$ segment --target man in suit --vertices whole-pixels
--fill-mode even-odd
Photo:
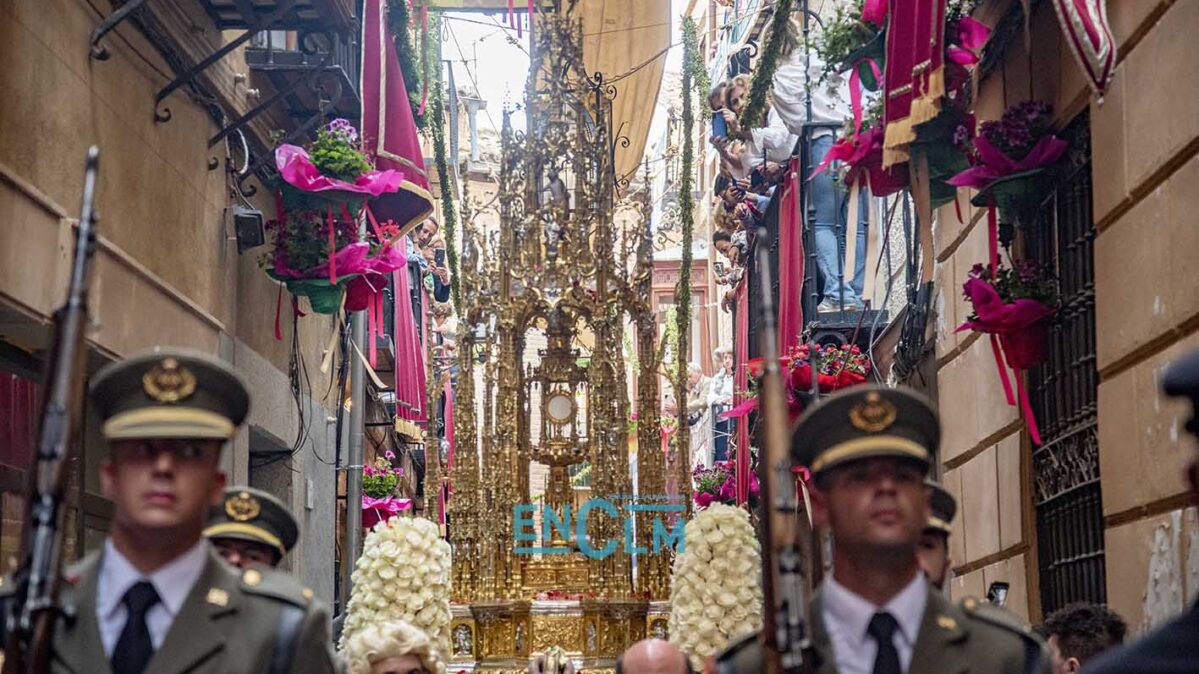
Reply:
[[[324,674],[338,671],[330,646],[327,611],[287,575],[254,569],[238,572],[224,565],[203,534],[210,507],[221,502],[225,483],[219,464],[221,450],[247,415],[249,400],[245,385],[225,363],[202,354],[178,350],[158,350],[108,366],[95,376],[89,395],[101,418],[108,449],[100,474],[104,495],[113,502],[114,512],[105,545],[67,572],[61,598],[69,616],[58,621],[52,646],[53,672],[135,674],[286,672]]]
[[[925,482],[930,492],[930,501],[931,515],[922,533],[917,551],[918,561],[930,583],[939,590],[943,589],[949,574],[951,562],[948,547],[948,539],[951,533],[951,523],[956,513],[957,505],[953,496],[935,481],[929,480]]]
[[[1086,674],[1110,674],[1130,672],[1141,674],[1171,674],[1196,671],[1199,665],[1199,604],[1194,602],[1190,609],[1177,618],[1125,648],[1106,653],[1084,667]],[[1194,407],[1185,429],[1199,438],[1199,351],[1195,351],[1170,365],[1163,374],[1162,385],[1166,395],[1188,397]],[[1199,457],[1193,456],[1185,470],[1192,505],[1199,505]]]
[[[222,503],[211,510],[208,524],[203,533],[209,539],[220,556],[229,564],[243,570],[255,566],[262,568],[276,568],[298,541],[298,525],[293,515],[283,502],[267,492],[250,487],[234,486],[225,490]]]
[[[1049,673],[1049,664],[1043,642],[1006,612],[971,598],[955,606],[928,582],[917,560],[917,546],[930,517],[930,492],[924,481],[939,443],[939,421],[929,402],[910,390],[865,384],[835,394],[807,411],[792,434],[792,454],[797,464],[808,467],[812,475],[811,501],[814,526],[831,530],[833,538],[833,573],[826,577],[811,604],[810,653],[814,671],[823,674],[920,674],[938,672],[1001,674]],[[734,644],[717,660],[717,672],[762,672],[761,651],[754,636]]]

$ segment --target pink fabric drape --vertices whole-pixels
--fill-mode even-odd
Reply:
[[[394,41],[386,27],[387,0],[365,0],[363,10],[361,87],[363,111],[361,129],[366,149],[372,156],[378,169],[400,169],[404,179],[399,191],[377,197],[371,204],[380,220],[392,220],[399,225],[401,234],[406,234],[433,211],[434,200],[429,190],[429,182],[411,106],[400,66]]]
[[[778,344],[780,354],[785,354],[798,344],[803,323],[802,294],[805,258],[802,237],[802,225],[798,158],[792,160],[779,206],[778,230],[779,244],[778,260],[779,290]]]
[[[397,399],[396,413],[398,417],[415,423],[427,421],[426,396],[426,373],[425,356],[419,337],[419,328],[414,319],[408,271],[406,267],[393,273],[395,292],[394,328],[393,337],[396,349],[395,378],[395,388]],[[408,256],[408,241],[406,237],[402,237],[395,242],[401,256]]]
[[[734,338],[735,369],[734,378],[734,404],[739,405],[744,401],[748,378],[747,367],[749,315],[748,282],[743,282],[737,291],[736,318],[736,330]],[[750,487],[752,467],[750,463],[748,420],[743,418],[737,421],[736,447],[736,493],[738,506],[748,502]]]

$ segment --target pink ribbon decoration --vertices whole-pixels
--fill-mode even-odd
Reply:
[[[400,170],[370,171],[359,176],[353,184],[323,175],[312,162],[308,154],[303,148],[289,144],[281,144],[276,150],[276,166],[285,181],[298,189],[308,192],[339,191],[376,197],[386,193],[398,192],[404,179],[404,174]]]
[[[1018,299],[1012,302],[1004,302],[992,284],[972,276],[963,286],[964,292],[973,305],[978,321],[965,321],[955,331],[971,330],[991,335],[993,352],[1009,405],[1019,404],[1034,444],[1041,444],[1039,431],[1021,376],[1016,376],[1017,392],[1014,398],[1007,377],[1006,369],[1023,370],[1044,361],[1047,350],[1049,318],[1056,312],[1055,308],[1031,299]]]
[[[876,26],[881,29],[888,13],[888,5],[887,0],[865,0],[862,9],[861,15],[863,20]]]
[[[993,274],[998,267],[999,258],[998,253],[998,227],[996,207],[992,203],[988,208],[987,218],[988,226],[989,269]]]
[[[981,190],[986,188],[993,182],[1006,176],[1052,165],[1060,160],[1068,147],[1067,142],[1050,134],[1040,139],[1023,159],[1016,161],[993,145],[984,136],[980,135],[974,138],[974,145],[979,157],[978,164],[959,173],[947,180],[948,184],[958,187],[968,187]]]
[[[850,71],[849,86],[851,109],[854,122],[854,135],[855,137],[861,132],[862,116],[862,94],[858,64],[854,64]],[[882,77],[880,69],[874,59],[867,58],[863,60],[870,66],[875,77],[876,81],[881,81]]]
[[[281,309],[283,285],[280,283],[278,290],[276,311],[274,329],[274,334],[276,341],[282,341],[281,324]]]
[[[363,494],[361,503],[362,511],[362,526],[367,529],[373,528],[377,524],[385,521],[405,510],[412,509],[412,500],[393,497],[375,498]]]
[[[948,61],[967,67],[973,67],[981,61],[981,51],[989,38],[991,30],[988,26],[970,17],[964,17],[958,23],[958,34],[954,41],[954,45],[947,48],[946,52]]]

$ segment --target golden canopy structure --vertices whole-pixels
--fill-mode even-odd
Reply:
[[[461,297],[454,427],[456,451],[448,476],[448,533],[454,556],[452,587],[455,600],[451,670],[524,672],[531,654],[559,646],[591,672],[613,671],[616,655],[647,635],[665,636],[672,550],[654,548],[652,514],[633,506],[641,498],[664,500],[667,483],[683,485],[673,496],[679,510],[668,518],[681,521],[690,502],[688,461],[678,461],[680,473],[668,481],[660,437],[656,324],[650,305],[652,238],[648,190],[618,200],[622,177],[616,151],[629,142],[614,130],[617,89],[602,74],[585,69],[578,1],[556,0],[536,15],[525,106],[527,131],[514,131],[505,112],[497,197],[488,204],[466,204],[459,278]],[[593,499],[605,505],[582,524],[566,512],[572,504],[569,468],[590,461]],[[622,338],[629,323],[636,326],[639,359],[636,416],[632,415]],[[534,510],[544,518],[571,522],[566,531],[534,532],[533,541],[517,535],[523,514]],[[531,503],[530,466],[535,461],[550,466],[549,485],[541,504]],[[481,232],[474,224],[479,209],[494,211],[499,228]],[[639,446],[634,484],[628,450],[633,417]],[[443,477],[435,457],[426,479],[437,485]],[[435,510],[441,489],[427,489]]]

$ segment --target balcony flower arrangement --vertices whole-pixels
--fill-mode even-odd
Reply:
[[[1052,133],[1052,106],[1045,101],[1032,100],[1016,104],[1006,109],[1000,120],[982,122],[976,135],[969,139],[966,152],[971,166],[949,179],[949,184],[979,190],[973,201],[976,206],[988,208],[993,248],[996,237],[996,208],[999,220],[1007,224],[1015,222],[1026,209],[1039,203],[1047,186],[1052,183],[1045,176],[1062,158],[1068,148],[1067,142]]]
[[[716,503],[699,512],[685,526],[683,552],[674,559],[671,587],[671,611],[668,623],[669,638],[690,660],[694,669],[700,672],[706,658],[724,649],[732,639],[761,629],[763,597],[760,580],[761,566],[760,547],[748,513],[740,508]]]
[[[822,347],[817,346],[818,364],[816,375],[816,385],[820,393],[826,394],[866,382],[872,370],[870,359],[858,346],[852,344],[840,345],[829,344]],[[811,347],[805,343],[792,348],[788,354],[779,357],[779,364],[788,398],[789,414],[793,422],[801,414],[813,391]],[[756,357],[747,363],[750,385],[749,395],[745,401],[722,415],[723,419],[742,417],[757,409],[759,401],[757,392],[761,389],[760,380],[764,370],[762,359]]]
[[[412,509],[412,500],[397,498],[397,490],[404,471],[399,467],[392,467],[390,461],[395,458],[394,452],[387,450],[382,457],[377,457],[373,465],[368,465],[363,468],[362,487],[362,524],[364,528],[371,529],[380,522],[384,522],[397,515],[402,511]]]
[[[1042,266],[1028,260],[1016,260],[1011,267],[974,265],[963,287],[965,298],[971,303],[973,311],[956,331],[969,330],[990,335],[993,352],[1008,405],[1019,405],[1025,417],[1033,443],[1040,444],[1040,436],[1019,370],[1025,370],[1044,361],[1047,353],[1050,322],[1058,307],[1058,292],[1056,283]],[[1016,371],[1016,392],[1014,395],[1007,371],[1009,367]]]
[[[353,590],[346,608],[346,617],[340,644],[343,649],[348,638],[363,627],[391,620],[403,620],[424,631],[441,653],[449,653],[451,548],[442,538],[438,525],[424,518],[394,518],[370,531],[365,538],[362,555],[356,563],[352,576]]]
[[[261,262],[270,276],[284,283],[294,296],[307,296],[314,312],[337,313],[345,296],[346,308],[351,311],[371,308],[378,303],[381,276],[403,266],[404,259],[391,245],[394,239],[374,218],[367,206],[368,199],[399,190],[404,175],[397,170],[376,171],[361,148],[358,133],[347,120],[337,118],[318,131],[317,139],[306,148],[283,143],[276,150],[276,166],[285,183],[276,196],[278,219],[268,225],[274,244]],[[364,216],[372,223],[371,233],[361,238],[359,224]],[[357,280],[355,291],[346,298],[346,289]]]
[[[692,471],[694,502],[698,510],[706,509],[716,503],[727,505],[736,506],[736,459],[716,463],[710,468],[698,466]],[[755,473],[751,473],[750,480],[749,505],[751,510],[756,510],[759,505],[760,484]]]

